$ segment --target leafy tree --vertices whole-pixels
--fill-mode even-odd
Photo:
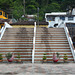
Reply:
[[[75,6],[75,0],[63,0],[61,5],[61,9],[64,11],[66,11],[66,9],[71,9],[72,10]]]
[[[14,1],[12,9],[13,9],[12,13],[15,18],[18,19],[16,18],[21,18],[21,17],[23,14],[23,6],[21,0],[19,0],[19,3],[18,0],[17,0],[15,1]]]
[[[36,14],[37,16],[37,9],[39,6],[39,18],[40,22],[42,20],[44,20],[45,13],[47,13],[48,11],[48,13],[52,12],[65,11],[67,10],[65,9],[71,9],[72,10],[75,6],[75,0],[25,0],[25,14]],[[21,18],[23,17],[21,17],[24,13],[23,9],[24,11],[24,1],[22,0],[0,0],[0,9],[5,10],[3,11],[7,12],[11,14],[13,14],[14,18],[18,19]]]
[[[47,13],[52,12],[56,12],[60,11],[60,5],[57,3],[54,2],[50,4],[46,7],[46,12],[49,12]]]
[[[13,2],[12,0],[0,0],[0,9],[5,10],[3,11],[12,12],[10,10],[12,6]]]

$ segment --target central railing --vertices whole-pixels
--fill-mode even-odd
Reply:
[[[71,37],[70,37],[68,29],[66,25],[64,25],[64,29],[68,40],[71,51],[73,56],[75,62],[74,50],[74,49]]]
[[[36,33],[36,22],[34,22],[34,26],[35,24],[34,29],[34,34],[33,41],[33,45],[32,56],[32,63],[34,63],[34,57],[35,49],[35,45]]]

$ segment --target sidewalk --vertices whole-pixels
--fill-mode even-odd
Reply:
[[[19,64],[13,63],[14,64],[10,63],[12,64],[5,63],[7,64],[1,63],[0,64],[0,75],[75,75],[75,63],[62,63],[60,64],[48,63],[49,64],[45,63],[44,64],[38,63],[33,64],[31,63],[20,63],[22,64],[18,63]]]

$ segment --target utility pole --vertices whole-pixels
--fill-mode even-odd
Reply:
[[[38,22],[38,28],[39,26],[39,6],[37,9],[38,14],[37,12],[37,16]]]
[[[25,0],[23,0],[24,6],[24,18],[25,16]]]

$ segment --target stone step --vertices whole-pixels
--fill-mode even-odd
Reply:
[[[56,43],[57,44],[53,43],[50,44],[48,43],[49,44],[45,43],[47,44],[43,43],[40,45],[36,43],[35,47],[36,46],[47,46],[56,45],[60,45],[58,46],[62,45],[69,46],[68,42],[67,44],[65,43],[66,44],[61,43],[63,44],[59,43],[60,44]]]
[[[25,42],[19,41],[21,42],[15,41],[16,42],[12,41],[13,42],[9,41],[0,41],[0,44],[32,44],[33,42],[34,41]],[[45,42],[45,44],[68,44],[67,40],[66,42]],[[36,42],[36,46],[38,44],[44,44],[44,42]]]
[[[64,50],[60,51],[62,50],[55,50],[57,51],[53,50],[44,50],[46,51],[40,50],[42,51],[35,51],[35,55],[43,55],[45,53],[49,54],[50,56],[50,54],[58,52],[59,53],[71,53],[72,54],[70,50],[66,50],[68,51]]]
[[[67,38],[59,38],[61,37],[57,38],[58,37],[54,38],[56,37],[50,38],[52,37],[49,37],[45,38],[36,38],[36,40],[41,40],[39,39],[44,40],[51,40],[49,39],[58,40],[56,39],[60,40],[64,40],[62,39],[67,40]]]
[[[62,49],[58,48],[54,49],[56,48],[52,49],[54,48],[48,49],[43,49],[45,48],[41,49],[37,48],[39,49],[35,49],[35,51],[43,51],[41,50],[46,51],[46,50],[50,51],[48,50],[55,51],[60,50],[61,51],[66,50],[64,51],[70,50],[70,48],[68,49]]]
[[[40,59],[35,59],[35,62],[42,62],[44,60]],[[73,58],[69,58],[67,61],[70,62],[75,60]],[[47,62],[53,62],[53,59],[47,59]],[[61,59],[59,59],[59,63],[60,61],[63,62],[64,61],[63,58]]]
[[[33,40],[1,40],[0,42],[33,42]]]
[[[31,34],[27,33],[25,34],[5,34],[2,36],[30,36],[28,35],[32,36],[35,34]]]
[[[51,52],[69,52],[71,50],[69,49],[66,50],[62,49],[57,49],[59,50],[55,49],[43,49],[45,50],[42,49],[38,50],[40,49],[35,49],[35,52],[48,52],[46,51]]]
[[[22,45],[26,45],[24,46],[28,45],[26,46],[31,45],[33,45],[33,43],[0,43],[1,47],[2,46],[8,45],[6,46],[11,45],[20,45],[18,46]]]
[[[32,59],[32,56],[21,56],[20,60],[21,59],[26,59],[24,58],[28,59],[26,58],[31,59]],[[15,58],[17,58],[17,54],[16,56],[14,55]],[[3,59],[7,57],[3,56]]]
[[[53,57],[53,53],[51,53],[45,56],[49,57],[51,57],[49,56]],[[64,55],[64,53],[60,53],[60,55],[58,56],[63,57]],[[72,56],[73,57],[71,53],[67,53],[67,56]],[[42,57],[45,55],[35,55],[35,57],[39,56],[39,57],[43,56]],[[16,54],[15,56],[17,56]]]
[[[43,60],[43,58],[39,58],[35,58],[35,62],[36,61],[39,59],[39,60]],[[71,57],[67,59],[70,60],[70,59],[74,61],[75,60]],[[52,59],[53,61],[53,58],[51,57],[52,58],[47,58],[47,60],[48,60]],[[63,61],[63,58],[60,58],[60,61],[62,59]]]
[[[66,36],[36,36],[36,38],[66,38]]]
[[[51,31],[49,32],[45,32],[41,31],[43,32],[36,32],[36,34],[65,34],[65,32],[55,32]]]
[[[9,43],[2,44],[1,42],[0,46],[32,46],[34,44],[30,43],[32,44],[28,43],[28,44],[23,43],[25,44],[21,43],[23,44],[19,43],[18,44],[16,43],[9,44],[11,43],[7,44]],[[56,46],[54,47],[59,46],[61,47],[62,46],[66,47],[70,45],[66,44],[44,44],[46,43],[40,45],[38,44],[34,45],[37,47],[40,46],[38,47],[42,46],[40,47],[44,46],[45,47],[52,46]]]
[[[53,47],[56,48],[54,47],[59,47],[59,46],[63,48],[64,47],[69,47],[69,45],[49,45],[43,44],[45,45],[35,45],[36,49],[38,47],[47,47],[45,48]]]
[[[5,36],[4,34],[3,38],[9,38],[7,37],[12,38],[33,38],[32,34],[30,37],[30,35],[28,36],[29,35],[24,36],[20,36],[19,34],[19,36],[17,35],[13,36],[15,35],[7,36],[8,35]]]
[[[44,47],[40,48],[42,47],[38,47],[34,49],[47,49],[45,50],[50,49],[52,50],[53,49],[70,49],[70,47],[49,47],[45,48],[47,47]]]
[[[60,30],[64,31],[64,28],[36,28],[36,30],[53,30],[57,31],[59,30],[62,31]]]
[[[1,47],[0,49],[34,49],[31,47]]]
[[[6,31],[19,31],[17,30],[22,31],[30,31],[35,29],[33,28],[6,28]]]
[[[32,49],[2,49],[1,48],[0,53],[4,52],[2,53],[6,52],[4,53],[9,52],[14,52],[25,53],[31,53],[32,51]]]
[[[0,45],[33,45],[33,42],[20,42],[22,41],[18,42],[12,42],[8,41],[6,42],[0,42]]]
[[[47,36],[51,35],[49,36],[54,35],[67,35],[65,34],[60,34],[62,33],[58,34],[57,33],[53,34],[50,33],[50,34],[45,33],[43,34],[35,34],[38,35],[42,35],[40,36],[45,35],[49,35]]]
[[[13,45],[9,45],[5,44],[7,45],[0,45],[0,49],[1,48],[5,47],[4,48],[10,47],[8,48],[29,48],[27,47],[32,48],[33,48],[33,45],[15,45],[17,44]]]
[[[41,43],[44,42],[44,43],[47,42],[47,43],[52,42],[69,42],[66,40],[37,40],[35,41],[39,43],[40,41]]]
[[[9,36],[9,40],[33,40],[33,38],[11,38],[13,37],[10,38]],[[8,40],[8,37],[5,37],[0,40]]]
[[[42,58],[43,60],[43,56],[37,56],[39,57],[35,56],[35,59],[39,59]],[[69,56],[68,54],[67,58],[69,59],[72,58],[73,60],[73,56]],[[47,60],[49,58],[53,58],[53,56],[46,56]],[[60,56],[60,59],[64,58],[64,56]]]
[[[26,33],[30,34],[34,34],[34,32],[10,32],[6,31],[4,34],[4,35],[7,34],[13,34],[11,35],[16,34],[18,35],[19,34],[28,34]]]
[[[28,63],[32,62],[32,59],[21,59],[22,62],[30,62]],[[7,62],[7,59],[3,59],[3,62]],[[16,59],[13,60],[16,62]]]

